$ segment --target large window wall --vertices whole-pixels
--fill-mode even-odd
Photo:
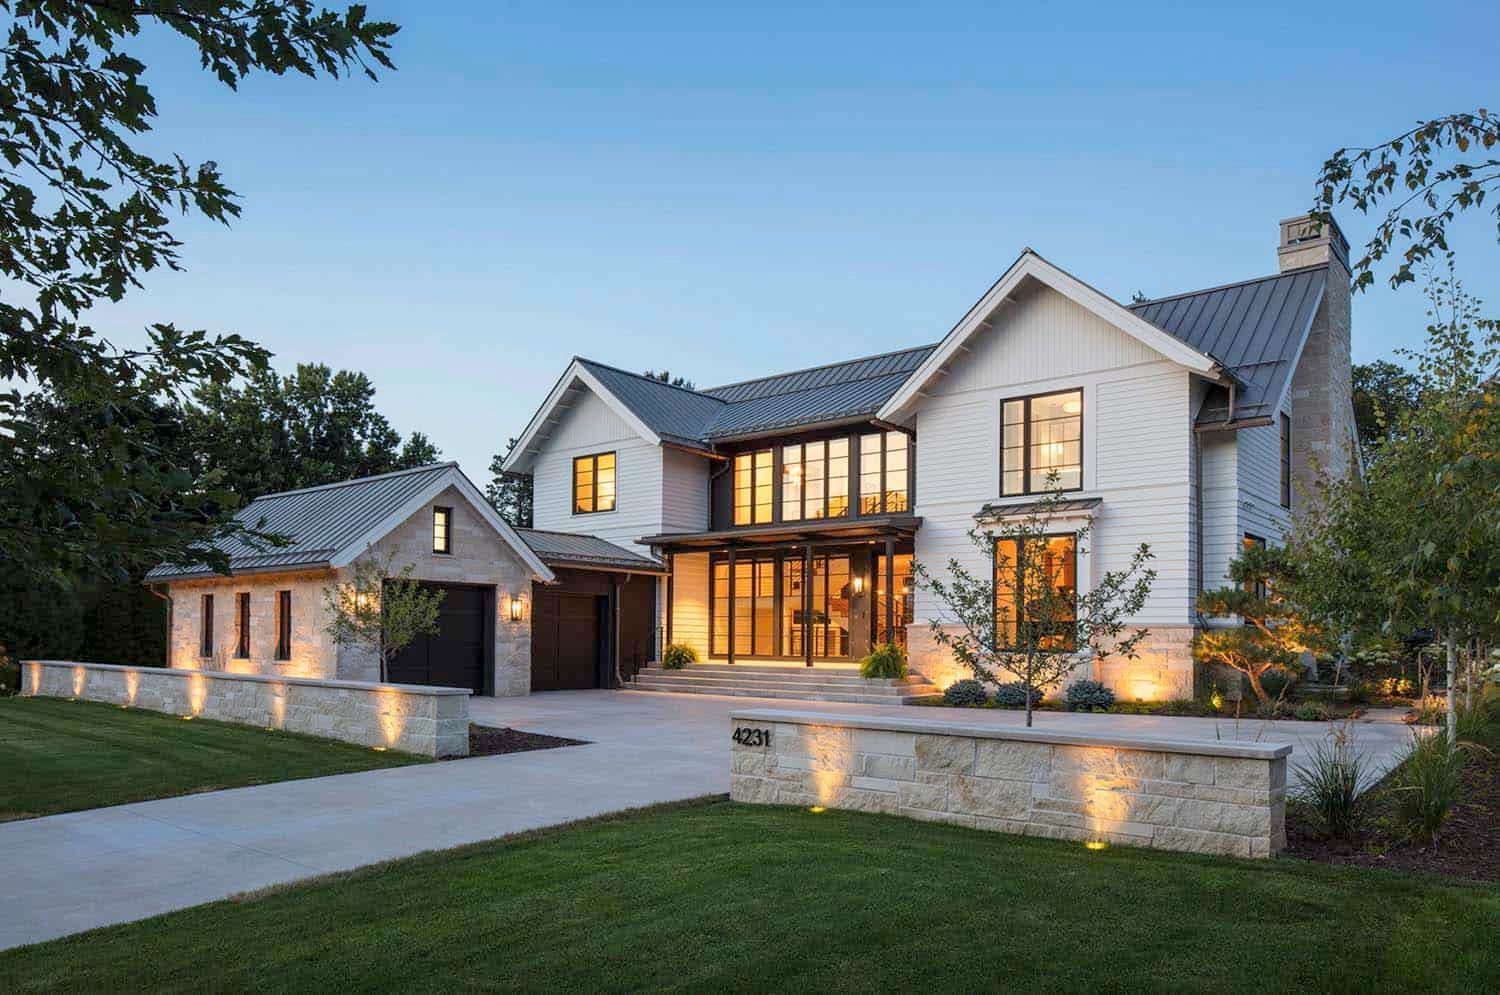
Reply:
[[[858,516],[905,514],[912,508],[912,438],[897,430],[779,443],[767,448],[739,452],[730,457],[728,519],[735,526],[840,520]]]
[[[804,658],[806,641],[810,639],[814,659],[841,659],[850,657],[851,561],[849,555],[820,553],[813,556],[810,579],[807,575],[803,553],[794,550],[781,554],[742,554],[734,564],[734,599],[729,596],[730,565],[725,554],[711,556],[711,655],[728,655],[730,616],[734,619],[734,654],[736,658]],[[810,583],[812,611],[807,613],[804,599]]]

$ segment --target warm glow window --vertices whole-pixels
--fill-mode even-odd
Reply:
[[[210,594],[204,594],[201,598],[200,637],[200,655],[204,657],[212,657],[214,650],[214,596]]]
[[[886,632],[886,621],[889,598],[887,594],[887,557],[883,554],[877,554],[874,559],[874,600],[872,606],[873,644],[893,643],[904,648],[906,644],[907,627],[914,619],[914,604],[911,574],[912,554],[897,554],[892,558],[893,588],[895,595],[894,603],[888,606],[895,624],[894,631]]]
[[[433,512],[433,553],[446,554],[451,553],[451,529],[452,509],[445,507],[434,507]]]
[[[614,511],[616,506],[616,454],[612,452],[578,457],[573,460],[573,505],[575,514],[583,514]]]
[[[290,660],[291,629],[292,623],[291,615],[292,607],[291,590],[282,590],[277,592],[276,602],[277,608],[276,615],[277,629],[276,660]]]
[[[1070,651],[1076,648],[1077,551],[1075,535],[1065,535],[1032,539],[1025,542],[1012,538],[996,539],[994,556],[994,579],[997,644],[1013,649],[1020,644],[1030,645],[1033,641],[1044,650]],[[1044,586],[1056,594],[1052,597],[1043,597]]]
[[[1082,488],[1082,424],[1083,398],[1080,390],[1007,400],[1002,404],[1001,489],[1003,496],[1047,491],[1051,474],[1056,474],[1055,489],[1066,491]]]
[[[822,554],[812,558],[811,591],[804,582],[804,556],[793,553],[782,556],[737,559],[733,565],[733,598],[730,593],[731,565],[726,557],[715,557],[712,566],[711,654],[726,657],[730,646],[730,624],[733,619],[733,646],[735,658],[764,657],[803,658],[807,639],[811,641],[814,658],[847,657],[849,653],[850,557]],[[808,614],[804,600],[811,593],[812,611]]]
[[[849,440],[844,438],[784,446],[782,450],[782,521],[794,521],[846,517],[849,512]]]
[[[812,557],[811,592],[811,614],[806,611],[804,600],[806,593],[804,558],[790,555],[782,562],[782,656],[800,658],[806,653],[804,640],[810,639],[813,658],[840,658],[849,656],[849,639],[851,579],[850,560],[848,556],[822,555]]]
[[[773,450],[768,449],[735,455],[733,463],[733,520],[735,525],[765,524],[772,522],[773,502]]]
[[[246,592],[241,592],[236,595],[236,610],[237,629],[236,638],[236,657],[244,659],[250,657],[250,594]]]
[[[860,439],[860,511],[861,515],[905,513],[910,509],[909,485],[910,461],[909,438],[904,432],[888,431],[883,433],[864,434]]]

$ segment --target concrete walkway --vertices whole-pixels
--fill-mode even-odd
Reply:
[[[774,707],[880,714],[966,724],[1019,725],[1023,716],[1012,712],[907,708],[709,696],[597,691],[544,693],[518,699],[473,699],[470,713],[476,722],[589,740],[585,746],[365,772],[222,791],[0,824],[0,849],[7,861],[0,879],[0,950],[105,925],[138,919],[269,886],[633,807],[728,791],[728,713],[735,708]],[[1294,743],[1293,763],[1328,730],[1325,724],[1214,721],[1206,719],[1042,713],[1038,726],[1177,738],[1240,739]],[[1360,723],[1359,744],[1383,767],[1411,735],[1401,724]]]

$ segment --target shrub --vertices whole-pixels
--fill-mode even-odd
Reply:
[[[861,661],[860,668],[861,676],[870,679],[899,679],[907,676],[908,670],[906,655],[900,647],[888,643],[877,646]]]
[[[1271,671],[1261,676],[1261,686],[1268,696],[1274,701],[1282,698],[1291,682],[1291,676],[1283,671]]]
[[[1452,743],[1441,733],[1426,735],[1417,734],[1396,773],[1392,789],[1395,795],[1397,820],[1410,838],[1419,843],[1430,843],[1438,834],[1461,790],[1461,775],[1464,759],[1462,747]]]
[[[944,702],[949,705],[964,707],[982,706],[988,701],[988,696],[982,683],[974,679],[962,679],[953,683],[944,691],[943,698]]]
[[[1364,759],[1356,748],[1351,728],[1346,726],[1327,739],[1319,741],[1312,749],[1309,763],[1296,765],[1296,771],[1300,783],[1295,796],[1309,811],[1325,836],[1337,839],[1349,839],[1358,831],[1365,817],[1367,796],[1360,794],[1360,784],[1365,771]]]
[[[21,674],[18,661],[0,652],[0,696],[10,696],[19,692]]]
[[[1330,717],[1330,712],[1324,704],[1314,701],[1310,701],[1299,704],[1294,713],[1295,718],[1302,721],[1327,721]]]
[[[1258,718],[1267,719],[1274,719],[1279,718],[1286,714],[1286,704],[1274,699],[1256,705],[1255,713]]]
[[[691,663],[697,662],[698,658],[696,651],[692,646],[684,643],[673,643],[666,648],[662,657],[662,665],[664,669],[683,669]]]
[[[1085,711],[1102,710],[1106,711],[1115,703],[1116,697],[1113,691],[1101,682],[1086,679],[1073,682],[1067,687],[1065,693],[1065,705],[1069,711]]]
[[[1027,704],[1028,693],[1033,707],[1043,699],[1040,690],[1029,688],[1022,680],[998,684],[994,699],[997,706],[1009,708],[1025,708]]]

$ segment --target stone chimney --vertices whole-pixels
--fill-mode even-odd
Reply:
[[[1321,473],[1345,476],[1354,464],[1351,368],[1351,277],[1348,258],[1348,242],[1335,222],[1321,225],[1304,215],[1281,220],[1278,259],[1280,273],[1317,265],[1328,268],[1325,294],[1315,316],[1291,385],[1291,442],[1294,514],[1306,504],[1306,496]]]

